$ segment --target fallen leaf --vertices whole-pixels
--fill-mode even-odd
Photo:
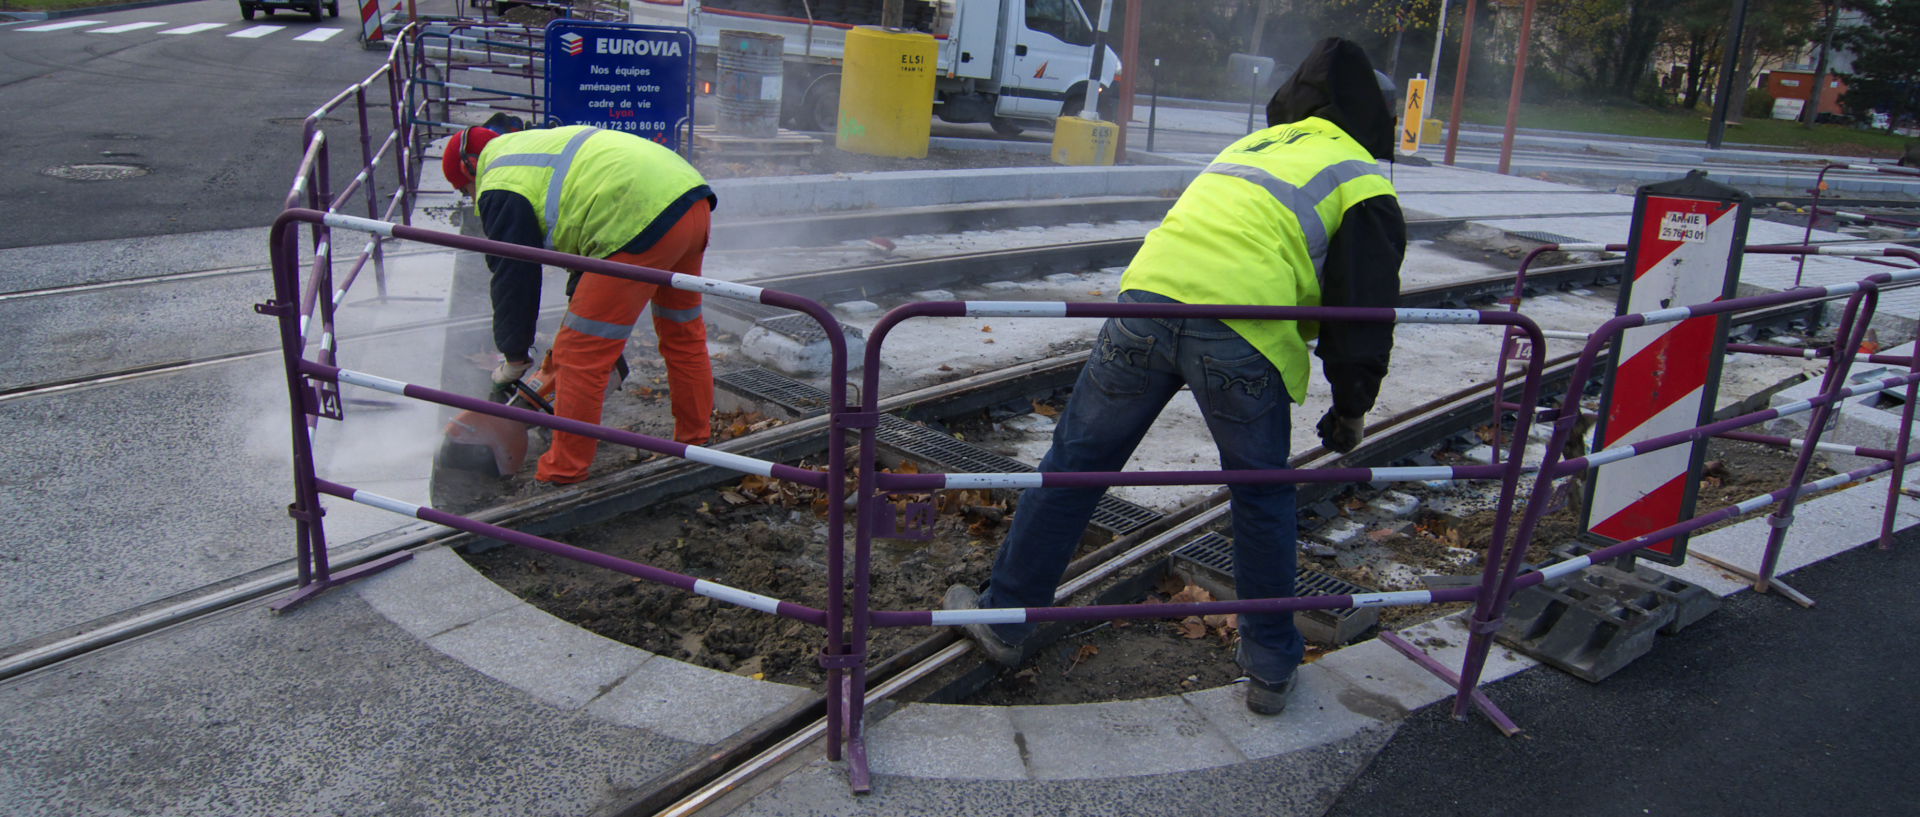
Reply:
[[[986,333],[991,333],[994,329],[989,325],[983,325],[981,328],[981,332]]]
[[[722,491],[721,498],[730,504],[736,506],[744,504],[750,501],[747,497],[739,493],[732,491]]]
[[[1179,623],[1179,627],[1183,636],[1188,639],[1199,639],[1204,637],[1208,629],[1199,617],[1188,617]]]
[[[1032,401],[1033,412],[1048,417],[1058,417],[1060,410],[1051,405],[1037,401]]]
[[[941,364],[936,370],[944,372],[950,371],[954,371],[952,366],[945,364]]]
[[[987,338],[984,342],[988,344],[992,344],[996,342],[994,338]]]
[[[1090,644],[1083,644],[1077,650],[1074,659],[1075,663],[1083,661],[1098,654],[1100,651],[1096,645]]]

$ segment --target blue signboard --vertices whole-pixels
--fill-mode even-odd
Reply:
[[[685,28],[558,19],[546,26],[546,104],[550,124],[591,126],[634,133],[676,150],[690,136],[693,119],[695,39],[692,31]]]

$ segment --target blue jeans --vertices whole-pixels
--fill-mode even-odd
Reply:
[[[1268,359],[1224,323],[1209,319],[1118,318],[1107,321],[1056,425],[1052,446],[1040,465],[1041,472],[1121,471],[1161,410],[1184,384],[1191,387],[1226,470],[1286,468],[1290,444],[1290,399],[1279,372]],[[1044,487],[1025,491],[980,603],[983,607],[1048,607],[1104,488]],[[1297,548],[1296,490],[1289,485],[1233,485],[1231,510],[1236,588],[1242,599],[1293,596]],[[1303,658],[1304,642],[1289,613],[1240,615],[1243,669],[1263,682],[1278,683],[1290,676]],[[995,634],[1014,644],[1027,638],[1034,624],[992,624]],[[1174,303],[1158,294],[1129,290],[1119,296],[1121,302]]]

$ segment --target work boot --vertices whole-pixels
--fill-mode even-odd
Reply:
[[[1009,643],[993,632],[989,625],[982,623],[962,624],[962,629],[973,642],[976,649],[992,663],[1005,667],[1012,667],[1019,663],[1022,651],[1018,645]],[[943,610],[968,610],[979,609],[979,594],[972,588],[962,584],[955,584],[948,589],[943,600]]]
[[[1278,682],[1267,682],[1247,671],[1246,700],[1246,707],[1256,714],[1269,716],[1281,714],[1285,709],[1297,676],[1297,671],[1290,673]],[[1236,661],[1243,671],[1247,670],[1244,641],[1236,649]]]

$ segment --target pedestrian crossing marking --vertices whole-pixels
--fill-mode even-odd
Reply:
[[[84,26],[98,25],[104,22],[96,20],[79,20],[77,21],[67,21],[17,29],[18,31],[37,32],[52,31],[79,27]]]
[[[177,35],[191,34],[223,27],[227,24],[219,23],[198,23],[156,32],[160,34]]]
[[[165,24],[161,22],[135,22],[88,30],[87,33],[98,34],[115,34],[155,27]]]
[[[341,33],[344,29],[318,29],[310,31],[294,38],[296,41],[311,42],[323,42]]]
[[[284,26],[264,25],[258,25],[232,33],[225,36],[232,38],[259,38],[285,28]]]

